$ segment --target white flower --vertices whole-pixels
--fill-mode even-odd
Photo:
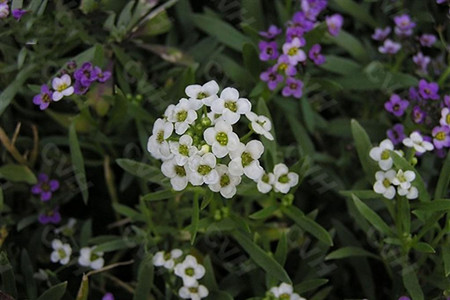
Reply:
[[[418,198],[418,190],[416,187],[412,186],[408,189],[402,189],[400,186],[398,189],[398,194],[402,196],[406,196],[407,199],[414,199]]]
[[[257,115],[253,112],[249,111],[251,112],[246,113],[246,117],[251,121],[251,126],[254,131],[258,134],[262,135],[268,139],[273,141],[273,136],[270,132],[271,128],[272,130],[272,125],[270,119],[265,116],[261,115]]]
[[[52,86],[54,90],[52,97],[53,101],[57,101],[61,100],[64,96],[69,96],[73,94],[74,93],[74,89],[71,85],[71,78],[67,73],[59,78],[55,77],[52,82]]]
[[[158,267],[162,266],[168,270],[172,270],[175,266],[175,260],[181,257],[183,253],[180,249],[174,249],[169,252],[161,251],[157,252],[153,258],[153,265]]]
[[[214,125],[220,120],[223,120],[222,115],[220,114],[215,113],[211,111],[207,113],[207,117],[211,120],[211,124]]]
[[[258,191],[265,194],[269,193],[272,189],[275,181],[275,175],[272,173],[264,173],[257,181],[257,187]]]
[[[260,141],[256,140],[252,140],[245,145],[240,143],[238,147],[235,151],[230,152],[231,161],[229,164],[229,169],[230,173],[234,176],[241,176],[244,174],[251,179],[256,180],[260,178],[263,175],[264,171],[260,164],[258,160],[261,156],[264,151],[264,147]]]
[[[211,153],[207,153],[202,156],[195,155],[189,162],[189,167],[191,171],[189,175],[189,180],[194,186],[198,186],[204,183],[208,184],[216,184],[219,180],[219,175],[215,169],[216,165],[216,157]]]
[[[147,148],[151,155],[157,159],[170,159],[172,155],[170,151],[169,144],[166,140],[173,134],[173,124],[164,120],[160,118],[155,121],[152,133],[148,140]]]
[[[284,300],[305,300],[307,299],[301,297],[296,293],[293,292],[293,288],[292,285],[286,283],[282,283],[279,287],[271,287],[270,292],[277,298],[275,299]]]
[[[427,151],[432,151],[434,148],[433,144],[427,141],[424,141],[423,137],[418,132],[414,132],[407,138],[403,139],[403,144],[408,147],[410,148],[414,148],[417,152],[422,153],[423,153]]]
[[[208,296],[209,292],[208,290],[205,286],[197,284],[194,284],[196,285],[190,287],[186,286],[181,287],[179,291],[179,295],[182,299],[186,299],[199,300]]]
[[[76,223],[76,219],[72,218],[70,218],[67,224],[55,229],[54,230],[55,234],[57,234],[61,233],[66,236],[72,236],[75,230],[74,228]]]
[[[235,151],[240,144],[239,138],[236,133],[234,133],[231,125],[223,120],[221,120],[216,123],[214,127],[207,128],[204,132],[204,138],[207,143],[212,146],[212,151],[218,158],[222,158],[226,156],[230,151]]]
[[[237,123],[241,115],[248,113],[251,109],[251,104],[249,100],[244,98],[239,98],[239,93],[236,89],[232,88],[225,88],[221,93],[220,98],[213,102],[211,106],[212,111],[217,114],[221,114],[223,119],[230,124],[234,124]]]
[[[181,136],[178,142],[173,141],[169,141],[169,146],[172,153],[175,157],[177,164],[181,166],[185,165],[188,161],[189,158],[198,153],[198,149],[194,146],[193,145],[193,140],[191,136],[187,135],[182,135],[184,136]]]
[[[307,57],[304,51],[299,48],[303,46],[302,42],[299,38],[295,37],[290,43],[285,43],[282,48],[285,55],[288,55],[289,61],[292,65],[296,65],[300,62],[301,62],[305,61]]]
[[[386,198],[389,199],[393,199],[396,193],[396,190],[394,186],[392,186],[392,183],[397,173],[393,170],[389,170],[386,172],[380,171],[376,172],[375,177],[376,177],[376,181],[374,184],[373,188],[376,193],[381,194]]]
[[[163,115],[163,116],[166,120],[168,118],[172,115],[173,109],[174,111],[175,106],[174,104],[170,104],[166,109]]]
[[[197,110],[204,105],[210,106],[212,102],[213,102],[218,98],[217,94],[219,90],[218,84],[213,80],[203,85],[204,86],[198,85],[190,85],[186,87],[185,92],[189,97],[189,101],[192,109]]]
[[[182,263],[176,265],[174,270],[176,275],[182,278],[183,284],[187,287],[194,287],[198,285],[197,280],[201,279],[205,274],[205,269],[202,265],[198,264],[197,259],[191,255],[187,255]]]
[[[172,110],[167,117],[168,121],[175,123],[175,132],[180,135],[184,134],[192,123],[198,118],[197,114],[195,110],[191,109],[190,103],[187,99],[183,98],[179,102]]]
[[[396,176],[392,179],[392,183],[395,185],[399,186],[399,188],[408,190],[411,186],[411,182],[415,179],[416,176],[414,172],[409,170],[404,172],[403,170],[398,170]]]
[[[52,245],[53,251],[50,256],[50,260],[54,263],[55,263],[59,262],[60,264],[65,265],[70,261],[70,257],[72,253],[72,249],[70,245],[68,244],[63,244],[60,239],[56,239],[52,241]]]
[[[236,186],[240,184],[241,180],[241,176],[235,176],[231,175],[229,171],[227,166],[223,165],[217,165],[216,169],[219,175],[219,181],[215,184],[208,185],[210,189],[215,192],[220,192],[221,195],[226,198],[232,198],[236,193]]]
[[[275,165],[274,170],[274,189],[276,192],[280,192],[285,194],[288,193],[291,188],[298,184],[299,176],[299,175],[293,172],[289,172],[289,171],[288,167],[284,164],[280,163],[280,164]]]
[[[164,175],[169,178],[172,186],[175,191],[180,191],[186,188],[187,184],[188,184],[189,178],[187,173],[186,166],[182,166],[178,165],[176,160],[177,159],[173,158],[172,159],[164,161],[161,166],[161,170]]]
[[[373,160],[377,161],[379,165],[382,170],[388,170],[392,167],[393,163],[393,161],[389,152],[394,150],[394,148],[393,144],[389,139],[385,139],[380,143],[379,147],[375,147],[370,150],[369,155]]]
[[[103,252],[93,252],[95,251],[95,247],[89,248],[91,247],[83,247],[80,251],[80,256],[78,260],[78,262],[81,266],[88,267],[89,267],[95,270],[101,269],[104,265]]]

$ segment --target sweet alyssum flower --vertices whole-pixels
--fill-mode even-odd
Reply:
[[[199,300],[203,298],[206,298],[209,294],[209,292],[207,288],[203,285],[196,283],[195,285],[191,286],[184,286],[180,288],[178,293],[181,298],[186,299]]]
[[[115,299],[112,293],[107,293],[103,296],[102,300],[115,300]]]
[[[175,132],[180,135],[185,133],[189,126],[198,118],[197,114],[195,110],[191,108],[191,104],[189,100],[185,99],[181,99],[177,105],[173,107],[171,113],[167,116],[167,120],[174,123]]]
[[[343,24],[344,20],[341,14],[334,14],[334,15],[326,17],[326,21],[328,28],[329,33],[333,36],[337,36],[339,33]]]
[[[423,73],[427,73],[427,69],[429,62],[430,64],[431,58],[428,56],[424,56],[422,52],[420,52],[413,56],[413,62],[419,67],[419,71]]]
[[[393,163],[392,156],[391,158],[390,151],[391,151],[395,150],[394,149],[393,143],[389,140],[387,139],[382,141],[378,147],[375,147],[370,150],[369,155],[372,159],[378,162],[379,166],[382,170],[388,170],[392,167]]]
[[[231,161],[228,166],[229,166],[230,172],[233,176],[240,176],[244,174],[251,179],[256,180],[262,176],[264,172],[263,168],[260,166],[259,159],[264,151],[264,147],[261,142],[256,140],[252,140],[245,145],[241,142],[238,147],[235,151],[230,152]]]
[[[423,79],[419,81],[419,93],[422,98],[426,100],[426,99],[437,100],[439,99],[439,95],[438,93],[439,89],[439,85],[438,84],[434,82],[430,82],[430,83]]]
[[[303,50],[299,49],[305,45],[299,38],[295,38],[290,42],[288,42],[283,45],[282,50],[283,48],[283,53],[288,56],[289,60],[292,65],[296,65],[297,63],[302,62],[306,60],[306,55]]]
[[[270,120],[270,119],[265,116],[261,115],[258,115],[251,111],[247,113],[246,114],[247,119],[251,122],[251,126],[252,130],[270,140],[274,140],[273,136],[270,132],[272,128],[272,124]]]
[[[418,196],[418,191],[416,187],[412,186],[412,182],[415,178],[415,173],[412,171],[407,170],[409,171],[398,170],[396,176],[393,178],[392,183],[397,186],[397,191],[400,196],[406,196],[407,199],[416,199]]]
[[[52,196],[52,193],[59,189],[59,181],[57,180],[50,180],[47,174],[41,173],[38,177],[38,183],[34,185],[31,189],[32,194],[40,195],[40,199],[45,202],[50,200]]]
[[[169,141],[169,144],[170,150],[174,156],[177,165],[182,166],[183,166],[187,163],[189,158],[198,153],[198,149],[193,145],[193,140],[191,136],[186,134],[182,136],[181,136],[179,140],[180,141]]]
[[[283,54],[278,58],[278,62],[277,63],[274,67],[274,69],[278,71],[279,73],[283,73],[287,76],[293,76],[297,74],[297,69],[296,71],[295,65],[291,64],[291,62],[288,55]]]
[[[413,132],[409,137],[403,140],[403,144],[408,147],[413,148],[419,153],[424,153],[427,151],[432,151],[434,148],[433,144],[427,141],[425,141],[421,134],[417,132]]]
[[[274,176],[274,189],[276,192],[280,192],[284,194],[287,194],[291,188],[297,185],[298,183],[299,178],[298,174],[289,171],[288,167],[284,164],[280,163],[280,164],[275,165],[273,172]]]
[[[412,111],[412,120],[417,124],[421,124],[425,120],[426,114],[420,107],[421,106],[415,105]]]
[[[0,2],[0,19],[3,19],[8,17],[10,12],[8,3],[6,2]]]
[[[300,79],[296,79],[292,77],[287,77],[285,86],[282,91],[282,95],[286,97],[290,96],[294,96],[294,97],[299,99],[302,97],[303,91],[303,83]]]
[[[213,80],[208,82],[203,85],[191,85],[185,88],[185,92],[189,97],[191,104],[191,109],[197,110],[204,105],[210,106],[212,102],[218,98],[217,94],[219,90],[219,85]]]
[[[103,252],[95,252],[95,247],[83,247],[80,251],[80,256],[78,260],[78,262],[80,265],[85,267],[89,267],[95,270],[101,269],[104,265]]]
[[[217,165],[216,169],[218,173],[219,177],[219,181],[214,184],[210,184],[209,187],[213,192],[219,192],[225,198],[231,198],[235,195],[237,190],[236,187],[240,184],[241,180],[241,176],[234,176],[229,172],[229,168],[225,165]]]
[[[52,245],[53,251],[50,256],[50,260],[54,263],[58,263],[58,262],[63,265],[66,265],[70,260],[71,255],[72,253],[72,249],[70,245],[68,244],[62,243],[62,241],[58,239],[56,239],[52,241]]]
[[[380,46],[378,49],[380,53],[387,54],[396,54],[401,48],[401,44],[395,42],[389,39],[386,39],[384,42],[383,46]]]
[[[391,169],[386,172],[380,171],[376,172],[375,176],[376,180],[374,184],[373,188],[376,193],[381,194],[386,198],[388,199],[392,199],[394,198],[396,194],[396,190],[394,186],[393,185],[393,181],[396,175],[396,171]]]
[[[262,73],[261,72],[260,79],[267,83],[270,90],[275,90],[279,84],[279,83],[283,81],[283,76],[278,73],[276,69],[277,68],[271,67],[269,69]]]
[[[270,289],[270,293],[278,300],[307,300],[304,298],[300,297],[300,295],[299,295],[293,291],[293,286],[289,284],[285,283],[281,283],[278,287],[273,287]]]
[[[17,9],[13,9],[12,11],[12,15],[18,22],[27,12],[27,11],[23,9],[19,9],[19,8]]]
[[[399,36],[408,36],[412,35],[412,30],[416,25],[411,19],[409,15],[405,14],[402,15],[394,17],[395,27],[395,33]]]
[[[198,284],[197,280],[201,279],[205,274],[205,269],[202,265],[198,263],[196,258],[191,255],[187,255],[183,261],[175,266],[174,273],[183,280],[184,286],[189,287],[194,287]]]
[[[225,88],[220,95],[220,98],[215,101],[211,103],[211,110],[217,114],[221,114],[223,119],[231,125],[237,123],[241,115],[248,113],[251,109],[251,104],[249,100],[245,98],[240,98],[239,93],[236,89],[232,88]]]
[[[189,180],[192,185],[197,186],[201,185],[204,183],[208,185],[211,184],[216,184],[219,180],[219,176],[216,169],[215,170],[216,164],[216,157],[211,153],[207,153],[202,156],[198,155],[193,156],[189,163],[189,167],[191,171],[189,175]]]
[[[321,48],[320,44],[314,44],[311,48],[308,53],[308,57],[317,65],[321,65],[321,64],[325,63],[325,56],[320,53],[321,52]]]
[[[162,119],[157,119],[154,125],[153,129],[152,134],[148,140],[147,149],[156,159],[163,159],[161,158],[168,159],[173,155],[170,150],[169,144],[167,139],[172,135],[174,127],[173,123],[166,121]]]
[[[374,34],[372,35],[372,39],[379,41],[383,41],[388,37],[391,32],[392,28],[388,26],[383,29],[384,28],[376,28]]]
[[[387,111],[392,113],[393,114],[398,117],[403,115],[405,111],[409,104],[407,100],[400,98],[400,96],[396,94],[392,94],[389,100],[389,101],[386,102],[384,106]]]
[[[257,188],[259,192],[266,194],[270,192],[273,188],[273,186],[275,182],[275,175],[272,173],[264,173],[257,181]]]
[[[448,107],[444,107],[441,111],[440,125],[445,126],[450,126],[450,109]]]
[[[396,145],[402,142],[405,137],[404,128],[403,124],[399,123],[397,124],[395,124],[391,129],[387,130],[387,135],[388,137],[394,145]]]
[[[260,60],[265,61],[276,59],[277,59],[279,55],[277,50],[278,46],[276,42],[272,41],[272,42],[259,41],[259,48],[260,52],[259,56]]]
[[[207,143],[212,147],[212,151],[214,155],[218,158],[222,158],[226,156],[230,151],[236,150],[240,143],[239,138],[235,132],[234,134],[232,127],[229,123],[224,120],[219,120],[214,127],[207,128],[204,132],[204,138]]]
[[[52,87],[54,90],[52,97],[53,101],[57,101],[61,100],[64,96],[69,96],[73,94],[74,92],[74,87],[71,86],[72,81],[70,76],[67,74],[65,74],[60,77],[55,77],[52,82]]]
[[[51,223],[52,224],[57,224],[61,222],[61,216],[59,212],[59,208],[57,207],[56,207],[52,209],[48,209],[39,215],[38,220],[43,225]]]
[[[267,31],[266,32],[260,31],[259,34],[264,37],[270,39],[272,39],[279,35],[282,31],[281,29],[274,25],[270,25]]]
[[[431,34],[424,34],[420,36],[419,40],[420,44],[424,47],[432,47],[434,43],[435,43],[437,39],[435,35]]]
[[[153,265],[158,267],[162,266],[168,270],[172,270],[175,266],[176,262],[183,254],[182,250],[178,249],[174,249],[169,252],[161,251],[160,251],[155,254],[153,258]]]
[[[35,96],[34,95],[33,102],[34,104],[39,106],[41,110],[45,110],[50,104],[53,99],[52,96],[53,92],[51,91],[47,85],[42,85],[41,88],[41,93]]]
[[[447,148],[450,147],[450,127],[446,126],[437,126],[433,128],[432,133],[433,139],[433,143],[436,149],[441,149],[445,147]]]
[[[161,166],[161,170],[164,175],[169,178],[172,186],[175,191],[180,191],[186,188],[189,181],[188,172],[190,172],[186,165],[179,165],[176,159],[172,158],[164,161]]]

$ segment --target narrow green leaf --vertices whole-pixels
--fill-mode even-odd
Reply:
[[[427,243],[423,242],[420,242],[416,244],[412,247],[418,251],[426,253],[436,253],[436,252],[432,246]]]
[[[277,157],[277,146],[275,133],[273,127],[270,132],[273,135],[274,139],[273,141],[269,140],[265,137],[261,137],[261,140],[263,144],[267,150],[270,155],[273,164],[275,164],[278,162]],[[258,101],[256,111],[259,115],[263,115],[270,119],[273,125],[272,117],[269,109],[264,99],[261,97]],[[270,167],[266,165],[266,168]]]
[[[415,210],[429,212],[439,212],[450,211],[450,199],[438,199],[440,200],[436,200],[429,202],[427,202],[417,203],[414,207]]]
[[[280,238],[275,252],[274,257],[278,263],[282,266],[284,266],[285,263],[287,258],[288,250],[288,246],[287,237],[285,233],[283,231]]]
[[[205,271],[205,276],[202,280],[207,288],[210,290],[216,290],[219,288],[214,274],[214,269],[212,263],[211,258],[209,255],[205,256],[202,263],[205,268],[206,272]]]
[[[134,295],[132,300],[146,300],[149,298],[150,292],[153,286],[154,274],[154,268],[152,262],[151,257],[146,257],[148,258],[144,258],[140,264],[138,274],[138,280]]]
[[[25,182],[29,184],[34,184],[38,181],[36,177],[28,167],[22,165],[12,164],[6,164],[8,165],[1,166],[0,169],[0,177],[13,182]]]
[[[424,295],[419,283],[416,273],[413,268],[412,266],[403,266],[403,267],[402,273],[403,283],[405,287],[412,299],[413,300],[424,300]]]
[[[263,6],[262,2],[253,0],[242,0],[241,3],[241,13],[243,22],[258,30],[263,30],[264,28],[264,17]]]
[[[344,196],[349,197],[353,194],[358,197],[358,198],[363,200],[370,199],[377,199],[381,196],[372,190],[347,190],[345,191],[340,191],[339,193]]]
[[[315,127],[316,126],[315,121],[315,115],[316,113],[312,108],[307,98],[303,97],[300,101],[301,109],[304,121],[307,129],[311,134],[314,133]]]
[[[243,52],[243,59],[245,68],[247,69],[254,78],[259,79],[261,68],[260,69],[261,64],[259,60],[259,56],[258,52],[254,46],[254,45],[250,43],[246,43],[243,47],[242,54]]]
[[[372,146],[369,136],[363,128],[356,120],[352,119],[351,124],[352,133],[354,140],[359,159],[369,182],[374,182],[374,175],[378,169],[376,162],[369,157],[369,153]]]
[[[37,298],[37,289],[36,282],[34,278],[34,272],[32,263],[27,251],[24,248],[21,253],[21,267],[22,273],[27,284],[25,286],[26,292],[29,299],[33,300]]]
[[[374,28],[378,26],[378,24],[376,20],[363,8],[361,4],[359,4],[352,0],[334,0],[332,1],[338,5],[337,9],[338,9],[342,12],[349,14],[357,20],[361,22]]]
[[[194,245],[196,236],[197,235],[199,219],[199,196],[197,192],[194,196],[193,203],[192,211],[191,230],[191,245]]]
[[[304,293],[314,290],[323,285],[329,282],[329,280],[327,279],[309,279],[311,280],[306,280],[304,281],[299,284],[295,285],[294,290],[299,293],[301,294]]]
[[[62,283],[55,285],[50,288],[41,295],[38,299],[39,300],[61,300],[64,295],[66,290],[67,284],[67,282],[62,282]]]
[[[234,298],[228,293],[224,291],[212,291],[209,296],[208,298],[216,300],[234,300]]]
[[[5,204],[4,203],[4,199],[3,190],[0,185],[0,213],[3,212]]]
[[[150,165],[129,159],[117,159],[116,162],[119,166],[127,172],[137,177],[154,183],[161,184],[161,182],[165,177],[161,173],[160,169]]]
[[[82,280],[78,291],[76,300],[88,300],[89,290],[89,278],[84,273],[82,279]]]
[[[10,263],[6,253],[5,251],[1,251],[0,254],[0,275],[2,286],[2,290],[6,293],[10,295],[15,298],[17,297],[17,290],[15,276],[13,269]]]
[[[168,190],[162,190],[160,191],[159,191],[147,194],[141,197],[142,200],[145,201],[156,201],[165,200],[170,198],[174,196],[174,194],[172,191]]]
[[[353,257],[370,257],[375,259],[379,259],[379,257],[368,251],[358,247],[348,246],[349,247],[344,247],[334,251],[327,255],[325,258],[327,260],[339,259]]]
[[[434,199],[440,199],[445,196],[448,192],[448,187],[450,183],[450,153],[448,153],[443,165],[441,171],[436,188],[434,196]]]
[[[137,243],[136,242],[133,238],[129,237],[120,237],[115,240],[110,241],[103,243],[102,243],[95,247],[95,251],[98,252],[110,252],[125,249],[131,248],[135,247]]]
[[[441,250],[442,254],[442,258],[444,263],[445,276],[448,277],[450,274],[450,246],[446,245],[442,245]]]
[[[357,72],[361,72],[362,68],[358,63],[350,59],[340,57],[332,55],[327,55],[326,57],[326,61],[324,64],[320,65],[320,68],[329,71],[342,75],[347,75],[352,74]]]
[[[356,207],[363,217],[379,231],[387,236],[392,236],[392,231],[387,224],[383,221],[381,217],[368,206],[359,199],[359,198],[354,195],[352,195],[353,201]]]
[[[79,143],[78,138],[75,127],[75,123],[72,123],[69,128],[69,138],[70,148],[72,163],[74,169],[75,177],[82,195],[83,200],[86,205],[88,201],[88,187],[86,179],[86,174],[85,169],[84,160]]]
[[[274,205],[273,205],[266,207],[250,215],[249,218],[257,220],[264,219],[269,217],[273,215],[274,212],[278,210],[278,206]]]

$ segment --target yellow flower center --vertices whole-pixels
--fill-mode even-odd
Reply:
[[[216,136],[216,140],[218,141],[220,145],[225,146],[228,144],[228,137],[226,133],[224,132],[218,132]]]
[[[445,132],[441,131],[437,133],[435,137],[436,137],[436,139],[441,141],[445,140],[446,136]]]
[[[294,47],[292,49],[291,47],[288,51],[288,55],[290,56],[293,56],[297,54],[298,52],[298,48]]]

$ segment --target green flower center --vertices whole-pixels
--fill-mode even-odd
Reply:
[[[171,255],[170,252],[166,252],[163,257],[164,257],[165,262],[166,261],[170,259],[171,259]]]
[[[250,153],[246,152],[242,152],[244,153],[241,155],[242,164],[244,168],[245,167],[251,164],[253,161],[254,160]]]
[[[58,249],[57,252],[60,258],[63,259],[67,256],[65,251],[63,250],[65,249]]]
[[[210,96],[208,94],[204,92],[200,92],[199,94],[198,92],[197,99],[201,99],[199,100],[206,98]]]
[[[384,187],[386,187],[386,188],[390,186],[391,183],[390,182],[387,178],[385,178],[382,183],[383,183]]]
[[[220,180],[220,186],[223,187],[228,186],[230,183],[231,182],[229,176],[226,174],[222,175],[222,176]]]
[[[62,83],[57,89],[58,92],[61,92],[65,90],[68,86],[66,83]]]
[[[290,181],[288,176],[289,175],[285,174],[281,176],[280,176],[278,180],[280,183],[284,183],[285,184],[289,182]]]
[[[384,150],[381,154],[381,158],[382,160],[386,160],[390,158],[390,152],[388,150]]]
[[[228,137],[226,133],[224,132],[218,132],[216,136],[217,143],[218,141],[220,145],[225,146],[228,144]]]
[[[288,51],[288,55],[291,56],[293,56],[297,54],[298,52],[298,48],[297,48],[293,47],[295,48],[290,48]]]
[[[192,277],[195,273],[194,269],[191,267],[185,269],[185,274]]]
[[[270,178],[268,174],[264,174],[262,177],[262,181],[266,183],[269,183]]]
[[[235,112],[237,111],[237,105],[235,101],[226,101],[224,105],[226,109],[227,107],[230,111]]]
[[[281,295],[280,296],[278,299],[283,300],[290,300],[290,298],[291,298],[289,294],[285,293]]]
[[[92,252],[90,258],[91,262],[92,262],[100,258],[101,257],[94,252]]]
[[[46,182],[41,184],[41,189],[44,191],[50,191],[50,187],[48,183]]]
[[[184,110],[182,111],[177,112],[177,121],[180,122],[184,122],[187,118],[188,114],[187,111]]]
[[[210,173],[212,169],[210,166],[206,165],[200,165],[197,170],[199,174],[203,175],[204,176]]]
[[[49,96],[50,95],[46,93],[42,95],[42,101],[46,103],[51,102],[51,100]]]
[[[447,113],[446,119],[446,123],[450,125],[450,112],[448,115]]]
[[[198,292],[198,288],[196,287],[190,287],[188,288],[190,293],[195,294],[199,293]]]
[[[163,143],[164,139],[164,130],[163,132],[162,130],[158,132],[157,135],[157,139],[156,139],[158,143],[161,143],[159,144]]]
[[[278,71],[285,71],[287,69],[288,65],[289,64],[284,63],[281,63],[278,67]]]
[[[186,176],[186,171],[184,167],[182,166],[175,166],[175,172],[178,176],[182,177]]]
[[[445,140],[446,136],[447,135],[443,132],[441,131],[437,133],[435,137],[436,137],[436,139],[441,141]]]
[[[179,153],[184,156],[189,156],[189,149],[187,145],[181,144],[179,146]]]
[[[401,182],[406,182],[407,180],[404,175],[405,174],[400,174],[402,175],[397,175],[397,179]]]

